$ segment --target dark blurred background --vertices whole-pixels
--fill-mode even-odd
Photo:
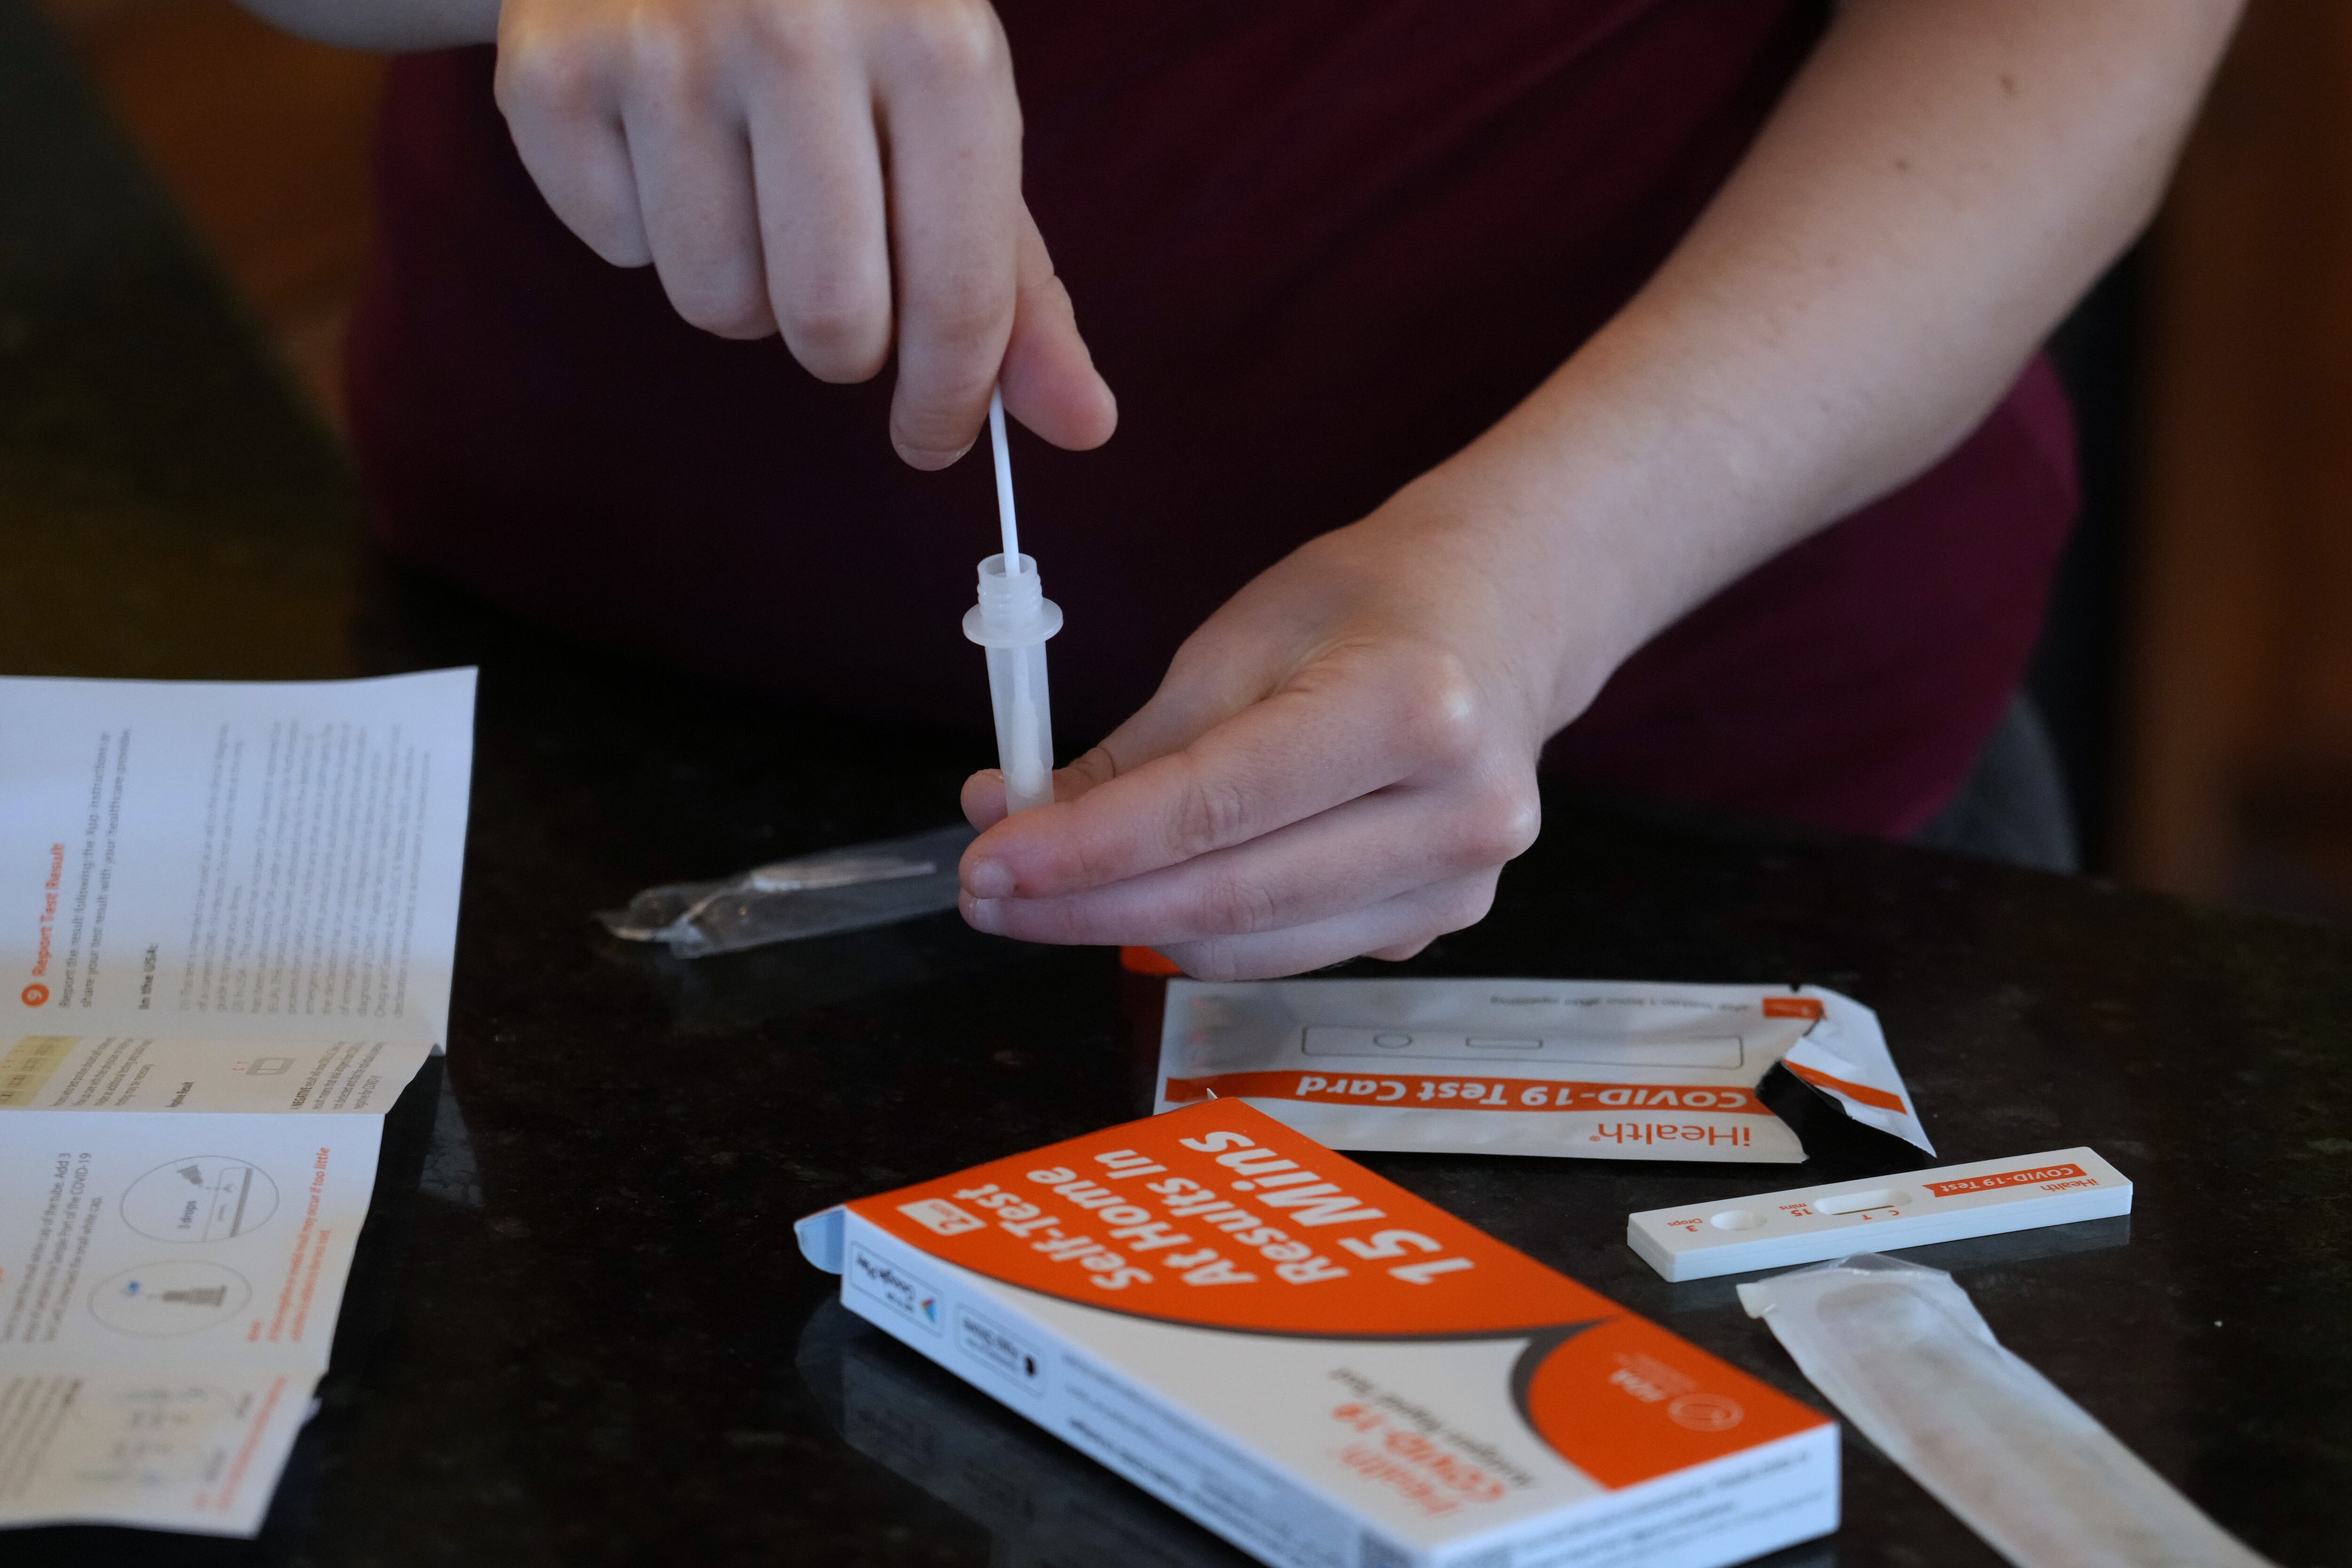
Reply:
[[[2084,302],[2053,343],[2080,418],[2086,501],[2032,681],[2065,764],[2091,870],[2189,895],[2352,922],[2352,8],[2334,0],[2255,0],[2158,225]],[[341,327],[367,246],[366,148],[382,62],[279,36],[224,0],[43,0],[128,131],[331,426],[341,425]]]

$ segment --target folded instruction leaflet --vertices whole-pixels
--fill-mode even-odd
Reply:
[[[446,1036],[471,758],[473,671],[453,670],[369,680],[279,685],[0,679],[0,1007],[15,1016],[0,1033],[0,1526],[96,1521],[241,1536],[256,1533],[327,1361],[352,1253],[371,1200],[384,1113]]]

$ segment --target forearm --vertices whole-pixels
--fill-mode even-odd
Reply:
[[[1399,498],[1405,513],[1509,560],[1523,613],[1558,639],[1563,677],[1546,715],[1552,728],[1575,716],[1610,668],[1696,603],[1793,542],[1899,485],[1937,461],[1980,421],[2059,318],[2149,218],[2237,9],[2236,0],[1858,0],[1847,5],[1734,175],[1659,273],[1619,315],[1494,430]]]
[[[348,47],[374,50],[415,50],[493,41],[496,37],[501,0],[237,0],[246,10],[285,30],[317,41]]]

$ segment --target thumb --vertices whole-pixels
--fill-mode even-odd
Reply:
[[[992,767],[977,771],[966,779],[960,791],[960,808],[971,826],[983,831],[1005,820],[1010,814],[1003,770]],[[1055,802],[1074,800],[1114,774],[1116,770],[1098,770],[1098,765],[1106,757],[1099,746],[1067,767],[1055,770],[1053,778]]]
[[[1117,400],[1097,370],[1077,328],[1070,295],[1055,272],[1042,236],[1024,205],[1021,215],[1016,267],[1014,319],[1000,374],[1006,412],[1047,442],[1068,450],[1089,450],[1108,442],[1117,425]]]
[[[1055,805],[1075,801],[1117,777],[1191,746],[1197,739],[1267,695],[1270,688],[1259,643],[1221,613],[1186,641],[1151,698],[1101,742],[1053,774]],[[1000,769],[976,771],[961,786],[960,804],[968,821],[983,834],[982,843],[992,844],[1001,831],[1027,832],[1025,828],[1008,829],[1004,777]],[[967,864],[985,857],[978,843],[965,853]]]
[[[1217,722],[1214,717],[1194,726],[1176,714],[1177,704],[1163,702],[1168,691],[1164,683],[1160,693],[1104,742],[1053,773],[1055,803],[1075,801],[1125,772],[1187,745],[1193,737]],[[960,806],[969,824],[984,833],[1008,820],[1006,780],[1001,768],[984,768],[967,777],[960,791]]]
[[[1075,800],[1118,777],[1160,758],[1181,752],[1203,735],[1265,696],[1262,681],[1232,679],[1242,671],[1213,668],[1207,660],[1180,656],[1151,698],[1102,742],[1054,774],[1055,802]],[[972,808],[988,801],[989,790],[981,781],[992,780],[995,801],[1003,801],[1002,774],[992,769],[966,783],[963,798],[967,816],[977,826],[984,826]],[[1003,819],[1001,803],[990,822]]]

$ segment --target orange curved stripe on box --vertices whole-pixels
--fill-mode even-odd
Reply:
[[[1821,1415],[1692,1347],[1645,1320],[1623,1315],[1571,1335],[1531,1366],[1520,1392],[1521,1412],[1542,1438],[1565,1459],[1607,1487],[1630,1485],[1718,1457],[1728,1450],[1790,1436],[1821,1424]]]

